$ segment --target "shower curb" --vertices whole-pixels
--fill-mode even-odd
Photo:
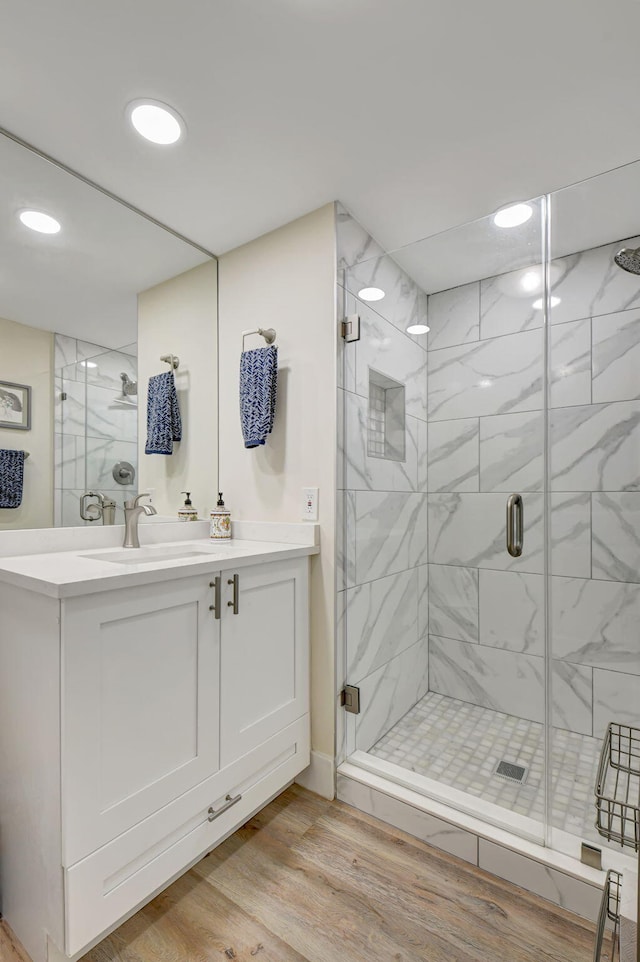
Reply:
[[[416,837],[429,844],[538,895],[592,922],[597,918],[606,873],[587,867],[575,859],[490,825],[472,816],[451,809],[441,803],[365,770],[347,761],[337,769],[337,795],[338,799]]]

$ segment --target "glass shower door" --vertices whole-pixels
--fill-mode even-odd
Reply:
[[[343,345],[339,399],[343,428],[340,476],[344,562],[338,597],[344,636],[343,681],[359,689],[360,713],[346,715],[346,753],[356,763],[531,838],[542,840],[545,808],[545,580],[547,565],[545,530],[545,200],[535,199],[498,217],[491,216],[385,255],[367,235],[339,248],[344,314],[360,317],[360,339]],[[511,553],[507,547],[507,503],[512,494],[510,518],[513,523]],[[358,233],[346,216],[339,226],[349,240]],[[521,521],[522,551],[517,549]]]
[[[619,249],[640,247],[638,208],[640,197],[640,162],[617,169],[551,195],[551,263],[549,455],[550,498],[554,512],[563,512],[563,526],[551,515],[551,534],[554,546],[549,592],[553,727],[551,731],[550,839],[552,846],[579,858],[582,841],[612,849],[595,828],[594,788],[601,745],[609,722],[640,728],[640,327],[640,276],[616,265]],[[630,787],[637,803],[638,779]],[[604,861],[612,865],[610,850]]]

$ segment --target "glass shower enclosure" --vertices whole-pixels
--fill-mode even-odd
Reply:
[[[593,794],[601,742],[609,721],[640,725],[640,276],[621,269],[613,259],[619,249],[639,246],[635,199],[640,195],[640,164],[633,164],[558,192],[539,197],[393,252],[386,252],[342,209],[338,223],[340,315],[360,318],[360,340],[341,342],[339,364],[339,682],[359,689],[360,713],[339,713],[338,754],[362,768],[533,841],[579,858],[582,841],[606,845],[595,829]]]

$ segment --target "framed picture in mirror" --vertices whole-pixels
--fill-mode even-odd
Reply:
[[[23,430],[31,430],[31,390],[30,386],[0,380],[0,428]]]

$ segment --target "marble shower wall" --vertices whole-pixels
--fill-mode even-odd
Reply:
[[[430,690],[536,721],[544,720],[543,518],[543,316],[532,304],[540,293],[518,296],[518,273],[488,279],[429,296],[428,390],[429,664]],[[640,397],[640,279],[613,266],[613,255],[622,242],[558,259],[551,266],[553,296],[561,299],[551,312],[549,444],[550,448],[552,687],[554,725],[599,738],[610,719],[640,725]],[[512,490],[523,494],[525,509],[525,550],[521,558],[511,559],[504,547],[505,500]],[[623,245],[638,246],[636,237]]]
[[[137,380],[137,362],[134,345],[122,351],[115,351],[87,342],[57,334],[55,338],[54,465],[54,520],[56,526],[84,525],[79,513],[81,495],[90,490],[102,492],[116,500],[116,523],[123,523],[122,505],[137,492],[136,484],[122,486],[113,481],[112,468],[117,461],[128,461],[137,470],[137,398],[123,402],[121,373],[125,372],[133,380]]]
[[[338,385],[339,424],[338,509],[339,569],[338,576],[339,656],[338,693],[346,682],[360,687],[361,714],[345,716],[347,744],[340,751],[367,750],[428,691],[427,382],[426,337],[407,335],[406,326],[427,314],[426,296],[340,204],[337,209],[338,277],[338,317],[358,313],[361,320],[361,339],[355,343],[339,342]],[[391,460],[367,455],[367,436],[370,369],[405,386],[405,460]],[[385,292],[384,300],[366,303],[356,296],[363,287],[380,286]]]

